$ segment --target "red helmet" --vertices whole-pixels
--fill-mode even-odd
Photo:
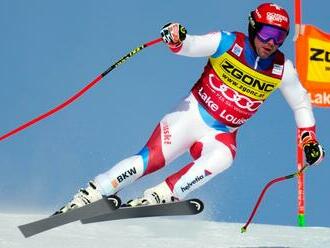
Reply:
[[[290,27],[290,23],[289,16],[286,10],[278,5],[273,3],[266,3],[259,5],[255,10],[251,12],[249,19],[249,23],[253,28],[254,29],[258,30],[258,24],[264,24],[278,27],[288,32],[289,32]]]

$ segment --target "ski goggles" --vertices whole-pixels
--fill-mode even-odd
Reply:
[[[267,25],[263,25],[259,31],[257,33],[257,37],[264,43],[266,43],[272,39],[275,45],[280,45],[283,43],[287,36],[287,31],[283,30],[273,26]]]

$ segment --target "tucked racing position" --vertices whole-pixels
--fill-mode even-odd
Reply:
[[[192,161],[154,187],[147,189],[142,196],[127,202],[128,206],[165,203],[182,200],[190,193],[204,184],[231,166],[236,154],[236,135],[240,127],[250,119],[264,102],[275,90],[279,89],[293,111],[297,127],[299,128],[306,161],[309,165],[319,164],[324,156],[324,150],[317,140],[315,122],[309,97],[305,89],[301,85],[293,64],[279,49],[288,35],[290,27],[288,12],[276,4],[266,3],[260,5],[250,13],[248,20],[248,36],[242,33],[221,31],[202,35],[188,35],[185,28],[177,23],[169,23],[162,28],[161,33],[164,41],[173,53],[184,56],[195,57],[208,57],[208,61],[201,76],[194,86],[189,94],[174,111],[165,115],[156,127],[150,138],[140,152],[117,163],[106,172],[95,177],[86,188],[79,191],[72,200],[56,213],[62,213],[95,201],[105,196],[116,194],[120,190],[142,177],[160,169],[187,151],[191,153]]]

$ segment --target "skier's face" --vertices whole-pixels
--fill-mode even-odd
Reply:
[[[256,51],[258,55],[261,59],[265,59],[267,58],[275,52],[279,47],[279,45],[276,45],[273,40],[274,39],[271,39],[266,42],[261,41],[258,37],[257,35],[254,39],[254,43],[255,45]]]

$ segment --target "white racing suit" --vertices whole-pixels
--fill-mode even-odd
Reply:
[[[291,61],[285,59],[283,54],[279,50],[266,59],[259,58],[250,44],[248,37],[241,33],[222,31],[199,36],[188,35],[180,48],[171,50],[176,54],[185,56],[198,57],[210,57],[201,77],[193,87],[188,97],[184,99],[174,112],[166,114],[157,126],[143,149],[137,154],[121,161],[115,165],[108,171],[97,176],[94,181],[102,195],[111,195],[143,176],[158,170],[189,150],[192,157],[192,162],[182,167],[182,169],[166,178],[165,182],[175,197],[181,200],[188,194],[203,185],[215,176],[231,166],[236,153],[236,134],[239,127],[255,114],[260,106],[269,96],[278,87],[294,113],[297,127],[315,131],[315,123],[309,98],[305,90],[301,85]]]

